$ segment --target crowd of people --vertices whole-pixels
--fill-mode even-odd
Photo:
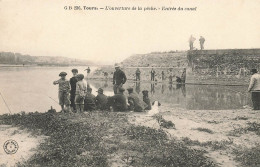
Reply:
[[[127,80],[125,73],[121,70],[119,65],[117,63],[115,66],[115,71],[113,74],[113,87],[114,95],[109,97],[104,94],[104,90],[101,88],[98,89],[98,95],[94,96],[92,93],[92,88],[83,81],[84,77],[84,74],[78,74],[78,69],[72,69],[73,77],[68,80],[66,78],[67,72],[62,72],[59,74],[60,78],[59,80],[53,82],[54,85],[59,84],[59,91],[58,95],[59,99],[59,103],[62,111],[75,112],[82,112],[95,110],[99,110],[122,111],[120,112],[129,111],[142,112],[145,110],[151,110],[151,105],[147,90],[142,90],[143,96],[143,100],[139,99],[138,95],[134,92],[132,87],[127,89],[128,93],[128,97],[124,95],[125,90],[123,87]],[[255,68],[250,71],[252,75],[248,90],[252,94],[253,110],[260,110],[260,75]],[[185,83],[186,74],[186,70],[185,68],[181,77],[176,77],[177,83]],[[140,82],[140,75],[141,73],[139,69],[137,69],[136,74],[136,80]],[[154,81],[155,72],[152,68],[151,75],[151,81]]]
[[[96,96],[92,94],[92,88],[83,81],[84,77],[84,74],[78,74],[78,69],[72,69],[73,77],[68,80],[66,78],[67,72],[62,72],[59,74],[60,78],[59,80],[53,82],[54,85],[59,85],[58,94],[59,100],[59,104],[61,107],[61,112],[78,112],[78,113],[96,110],[104,110],[124,112],[129,111],[142,112],[145,110],[151,110],[151,105],[150,100],[148,96],[148,91],[146,90],[143,91],[143,100],[139,99],[138,95],[135,93],[131,87],[127,89],[128,93],[128,97],[126,97],[124,93],[125,89],[123,87],[127,79],[125,73],[120,69],[119,65],[116,65],[114,74],[113,78],[114,90],[114,96],[106,96],[103,89],[101,88],[98,89],[98,95]]]
[[[172,83],[175,76],[176,80],[174,80],[178,83],[185,83],[186,79],[186,68],[184,68],[182,72],[181,76],[173,75],[175,74],[170,74],[168,77],[170,83]],[[138,82],[140,82],[141,78],[141,72],[139,68],[137,68],[135,74],[136,78],[134,79]],[[156,72],[153,67],[150,72],[151,77],[151,81],[154,82],[154,81],[158,81],[155,76],[156,76]],[[165,81],[167,77],[166,76],[165,72],[163,70],[161,73],[161,80],[164,81]]]

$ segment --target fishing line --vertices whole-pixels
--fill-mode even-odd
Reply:
[[[10,113],[11,114],[12,113],[10,109],[3,96],[1,92],[0,93],[0,94],[6,106]]]

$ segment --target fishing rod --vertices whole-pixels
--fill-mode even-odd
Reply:
[[[0,93],[0,94],[6,106],[10,113],[11,115],[12,113],[8,105],[3,96],[1,92]]]
[[[47,95],[46,96],[48,97],[58,104],[60,103],[58,102],[54,99],[51,97]],[[45,95],[45,94],[44,93],[44,95]]]

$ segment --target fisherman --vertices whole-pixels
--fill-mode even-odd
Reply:
[[[61,112],[65,112],[64,107],[65,105],[66,107],[66,109],[69,113],[70,111],[70,99],[69,94],[70,90],[71,86],[70,88],[70,83],[66,78],[67,73],[66,72],[62,72],[58,75],[61,77],[59,80],[53,82],[54,85],[59,84],[59,91],[58,95],[59,99],[59,103],[61,107]]]
[[[129,107],[130,110],[136,112],[143,112],[145,107],[142,103],[142,101],[140,101],[138,95],[133,92],[133,88],[129,88],[127,89],[129,94],[128,98],[128,102],[130,106]]]
[[[70,78],[70,83],[71,87],[70,96],[71,106],[70,104],[72,111],[76,111],[75,100],[76,85],[77,81],[77,77],[76,77],[78,73],[78,70],[76,69],[72,69],[72,72],[73,76],[74,77]]]
[[[252,69],[251,72],[252,76],[251,77],[250,83],[248,88],[248,92],[251,92],[251,94],[253,105],[253,109],[256,110],[260,110],[260,75],[257,71],[257,69]]]
[[[88,87],[87,88],[87,92],[85,97],[84,106],[84,111],[92,111],[96,109],[95,98],[95,97],[92,93],[92,88]]]
[[[87,77],[89,75],[91,71],[89,66],[88,68],[83,71],[87,71]]]
[[[155,71],[152,67],[151,73],[150,71],[151,75],[151,81],[154,81],[155,79]]]
[[[200,37],[199,42],[200,40],[200,47],[202,51],[204,48],[204,46],[205,38],[201,36]]]
[[[150,100],[148,96],[148,90],[144,90],[142,91],[143,95],[143,103],[144,101],[147,105],[148,106],[144,109],[147,110],[151,110],[151,104]]]
[[[191,34],[189,41],[190,50],[193,50],[194,46],[193,48],[193,44],[196,39],[197,38],[194,38]]]
[[[165,75],[163,70],[161,74],[162,76],[162,81],[166,80],[165,79]]]
[[[120,68],[119,64],[116,63],[115,66],[115,70],[116,70],[113,75],[113,82],[114,88],[113,86],[114,94],[117,94],[119,92],[119,88],[121,88],[125,83],[127,79],[125,74]]]
[[[176,81],[179,85],[180,84],[182,83],[182,79],[180,77],[176,76]]]
[[[136,73],[136,81],[140,81],[140,76],[141,72],[139,68],[137,68]]]
[[[95,99],[96,108],[101,110],[105,110],[107,108],[107,104],[108,100],[107,101],[107,96],[103,94],[103,89],[101,88],[99,88],[97,92],[98,92],[98,94]]]
[[[108,74],[109,73],[105,72],[103,73],[106,80],[108,79]]]
[[[128,107],[127,108],[126,98],[124,94],[125,89],[122,87],[120,87],[118,91],[118,93],[111,97],[112,102],[113,102],[112,106],[114,111],[118,111],[123,112],[127,111]]]
[[[181,82],[185,84],[186,78],[186,69],[185,67],[181,76]]]
[[[76,111],[77,113],[84,112],[84,102],[86,91],[86,85],[84,81],[83,82],[84,76],[83,74],[79,74],[76,76],[78,81],[77,81],[76,85],[75,98]]]

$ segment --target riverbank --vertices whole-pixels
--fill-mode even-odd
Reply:
[[[161,107],[160,110],[164,120],[171,121],[175,124],[176,129],[164,129],[168,135],[175,139],[182,141],[188,146],[207,152],[206,155],[214,159],[217,165],[225,167],[228,166],[259,166],[260,164],[259,158],[260,152],[260,112],[248,109],[234,110],[195,110],[173,109],[166,107]],[[134,124],[153,128],[160,129],[160,127],[155,119],[148,119],[141,115],[134,115],[129,118],[130,122]]]
[[[128,113],[106,113],[92,112],[94,113],[72,114],[63,114],[57,113],[53,114],[45,113],[35,113],[20,115],[4,115],[0,117],[1,124],[7,124],[28,129],[34,136],[43,135],[49,137],[37,148],[37,152],[25,162],[22,162],[22,165],[29,166],[215,166],[211,159],[204,156],[204,152],[199,150],[189,148],[179,141],[168,138],[166,133],[162,130],[158,130],[142,126],[133,125],[128,122]]]
[[[259,148],[260,134],[259,120],[260,116],[260,112],[249,110],[206,110],[186,110],[175,108],[160,107],[160,114],[165,120],[174,122],[176,129],[167,129],[159,125],[155,117],[151,117],[144,113],[131,113],[97,112],[79,114],[43,113],[36,113],[8,115],[4,115],[0,116],[0,124],[9,125],[22,128],[30,133],[34,136],[46,136],[44,142],[34,148],[36,151],[27,161],[19,162],[26,166],[110,166],[218,166],[255,166],[260,165],[259,158],[260,152]]]

